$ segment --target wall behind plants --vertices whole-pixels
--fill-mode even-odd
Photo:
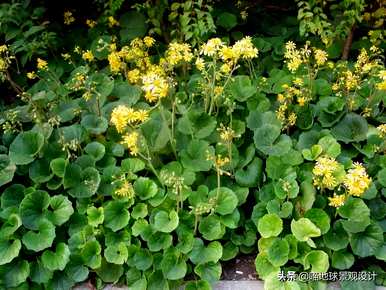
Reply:
[[[79,282],[90,280],[98,289],[107,283],[123,283],[134,289],[172,289],[189,279],[186,289],[211,289],[211,284],[220,279],[223,262],[244,254],[256,255],[256,270],[268,289],[305,289],[323,287],[326,282],[278,281],[279,271],[375,271],[376,280],[358,282],[342,281],[343,289],[363,288],[386,284],[386,190],[386,128],[385,121],[386,71],[383,61],[385,42],[378,16],[384,12],[382,3],[369,5],[362,2],[351,8],[362,16],[369,12],[364,23],[358,15],[354,36],[350,31],[333,31],[329,25],[316,26],[318,18],[299,16],[307,3],[321,8],[330,24],[348,20],[338,13],[342,7],[301,1],[299,8],[292,2],[259,2],[169,1],[94,1],[94,15],[75,3],[64,2],[62,11],[44,2],[12,1],[0,6],[1,25],[0,68],[2,98],[0,156],[0,286],[5,289],[69,289]],[[349,61],[340,60],[347,44],[349,48]]]

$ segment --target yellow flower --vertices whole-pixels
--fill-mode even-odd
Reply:
[[[145,38],[144,36],[143,43],[148,47],[152,47],[154,45],[155,41],[155,39],[151,37],[147,36]]]
[[[326,157],[319,157],[317,160],[312,172],[314,176],[313,178],[314,182],[314,186],[315,185],[319,187],[332,189],[338,185],[338,182],[334,175],[335,171],[339,168],[339,164],[334,158]]]
[[[69,25],[75,21],[75,19],[72,14],[73,13],[69,11],[65,11],[64,14],[64,23],[65,25]]]
[[[242,39],[238,41],[232,46],[233,56],[236,58],[251,59],[257,57],[258,53],[258,49],[254,47],[252,43],[252,38],[248,36],[247,36]]]
[[[86,22],[87,26],[89,26],[91,28],[95,27],[97,23],[96,21],[89,19],[87,19]]]
[[[127,147],[132,155],[137,155],[139,152],[138,144],[139,134],[135,131],[132,132],[123,136],[123,139],[121,143]]]
[[[40,58],[38,58],[37,61],[37,68],[41,70],[45,70],[47,69],[47,65],[48,65],[47,61],[44,60]]]
[[[136,83],[140,80],[140,71],[138,69],[134,69],[129,71],[128,70],[127,77],[128,81],[135,84]]]
[[[222,124],[221,123],[220,128],[216,128],[218,129],[216,130],[220,132],[220,138],[223,142],[227,144],[231,143],[234,138],[237,137],[234,130],[232,128],[228,127],[226,127]]]
[[[7,52],[8,48],[6,44],[4,44],[0,46],[0,53],[2,53]]]
[[[119,22],[112,16],[110,16],[108,17],[109,27],[118,26],[119,26]]]
[[[285,99],[284,95],[282,94],[278,94],[277,97],[277,101],[280,103],[284,103]]]
[[[291,126],[295,125],[297,118],[296,114],[293,112],[288,116],[288,121],[290,126]]]
[[[30,79],[35,79],[37,76],[35,72],[33,70],[32,72],[28,72],[27,74],[27,78]]]
[[[386,136],[386,124],[382,124],[377,127],[377,128],[379,131],[379,136],[382,138]]]
[[[129,182],[127,180],[123,180],[121,186],[115,190],[115,194],[119,196],[120,197],[126,197],[130,198],[130,199],[134,197],[135,193],[134,188],[133,190],[133,185]]]
[[[94,56],[92,52],[89,50],[85,51],[82,55],[82,58],[87,61],[88,61],[92,62],[90,61],[94,60]]]
[[[358,163],[354,163],[353,166],[354,168],[349,170],[344,179],[343,183],[347,189],[348,190],[348,194],[355,196],[360,196],[367,190],[371,183],[371,179],[367,174],[365,169],[362,164]]]
[[[190,45],[185,43],[179,43],[173,42],[171,43],[170,43],[168,48],[165,54],[167,62],[171,64],[171,65],[175,65],[179,63],[181,61],[190,62],[193,57],[193,55],[191,51]]]
[[[304,106],[306,102],[306,98],[304,97],[298,97],[297,99],[299,106]]]
[[[336,195],[335,192],[333,197],[328,197],[329,201],[329,205],[334,207],[338,207],[343,206],[346,200],[346,196],[344,194],[340,195]]]
[[[208,56],[215,56],[220,50],[223,46],[223,43],[220,38],[211,38],[213,39],[209,39],[201,48],[200,53],[201,54]]]
[[[328,58],[328,54],[323,50],[319,49],[315,49],[314,51],[314,55],[317,65],[322,65],[326,62]]]
[[[110,67],[111,72],[114,74],[116,74],[120,72],[121,67],[122,63],[118,52],[113,51],[108,55],[108,59]]]
[[[200,71],[203,71],[205,68],[205,64],[203,59],[199,57],[197,57],[195,64],[197,69]]]
[[[227,74],[229,74],[231,71],[231,67],[228,63],[224,63],[221,67],[220,69],[222,73]]]
[[[135,112],[135,121],[142,122],[144,122],[148,120],[149,116],[149,112],[145,110],[140,109]]]
[[[130,109],[123,105],[119,105],[119,106],[113,109],[111,116],[110,122],[115,126],[118,133],[122,133],[125,129],[129,120],[128,117],[129,119]]]
[[[234,52],[231,47],[225,46],[220,50],[220,56],[224,61],[231,60],[235,58]]]
[[[71,57],[69,53],[62,53],[61,56],[62,56],[64,60],[69,60]]]
[[[145,93],[145,97],[147,101],[151,102],[155,102],[159,99],[163,98],[167,96],[169,90],[169,86],[167,80],[162,77],[159,74],[151,72],[141,77],[143,78],[142,79],[142,88]]]
[[[214,88],[214,92],[215,96],[217,96],[221,95],[223,91],[223,87],[221,86],[217,86]]]

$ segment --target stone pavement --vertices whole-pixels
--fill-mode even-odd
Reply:
[[[219,281],[213,286],[213,290],[264,290],[264,283],[261,281]],[[121,286],[107,285],[103,290],[131,290],[125,286]],[[338,284],[334,283],[330,283],[326,290],[337,290],[341,289]],[[73,290],[90,290],[90,287],[79,285],[75,287],[74,286]],[[386,290],[386,287],[377,286],[374,290]],[[357,290],[362,290],[361,288]],[[367,289],[370,290],[372,289]]]

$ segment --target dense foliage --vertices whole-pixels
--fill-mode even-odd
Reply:
[[[376,271],[376,281],[342,282],[342,288],[351,289],[353,283],[360,283],[362,288],[386,284],[386,130],[384,106],[386,98],[386,72],[383,56],[385,45],[382,17],[386,10],[381,1],[369,4],[364,1],[301,1],[278,3],[195,1],[149,1],[93,1],[96,15],[89,15],[86,8],[70,2],[60,11],[45,2],[13,1],[0,5],[0,73],[2,84],[0,159],[0,289],[69,289],[77,283],[90,279],[98,288],[107,283],[123,283],[134,289],[172,289],[187,279],[186,289],[208,289],[221,277],[222,263],[243,254],[256,254],[256,271],[269,289],[316,289],[327,282],[278,281],[279,271]],[[340,60],[348,45],[351,59]],[[351,26],[360,34],[353,38]],[[59,13],[63,23],[54,20]]]

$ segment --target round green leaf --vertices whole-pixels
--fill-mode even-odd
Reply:
[[[366,140],[367,136],[368,126],[367,122],[365,118],[357,114],[353,113],[349,113],[332,129],[332,133],[336,139],[345,143],[355,142],[359,142],[365,140]]]
[[[123,267],[120,265],[113,264],[109,263],[104,259],[102,259],[101,266],[97,269],[95,271],[102,280],[103,282],[108,283],[117,283],[119,279],[123,274]]]
[[[10,288],[19,286],[21,283],[25,282],[28,277],[30,273],[30,267],[28,262],[24,260],[17,260],[19,261],[14,261],[1,267],[0,268],[0,277],[2,277],[2,285],[4,285],[6,290],[7,289],[11,289]]]
[[[173,210],[170,211],[169,214],[165,211],[161,210],[155,213],[151,220],[151,223],[155,230],[162,232],[169,233],[176,229],[178,225],[179,221],[179,218],[177,212]]]
[[[276,238],[271,245],[268,250],[267,256],[268,260],[273,266],[278,267],[279,267],[286,264],[288,260],[289,250],[290,250],[289,245],[287,241],[283,239]]]
[[[87,215],[88,223],[93,226],[96,227],[100,224],[102,224],[104,220],[104,208],[102,207],[97,208],[93,206],[87,209]]]
[[[372,223],[366,228],[364,232],[355,233],[351,235],[350,240],[350,244],[354,254],[360,257],[366,257],[371,256],[375,254],[377,249],[382,245],[384,241],[383,232],[382,228],[376,223]]]
[[[6,221],[5,221],[1,227],[0,231],[0,235],[1,239],[6,239],[15,233],[18,228],[22,225],[21,219],[20,219],[19,215],[15,214],[10,214]]]
[[[324,243],[325,243],[327,247],[335,251],[341,250],[346,248],[349,242],[348,238],[349,238],[348,234],[347,233],[344,229],[341,220],[340,222],[339,220],[335,222],[333,227],[324,235],[323,236]]]
[[[261,181],[263,174],[263,163],[261,159],[257,157],[255,157],[252,162],[248,165],[246,169],[240,168],[242,169],[238,169],[235,173],[235,179],[237,183],[241,186],[250,187],[256,187],[259,183]]]
[[[193,248],[189,255],[189,259],[196,265],[211,262],[217,263],[218,261],[222,256],[223,251],[220,243],[216,241],[210,243],[205,247],[203,242],[200,238],[196,238],[193,244]]]
[[[85,152],[93,157],[97,161],[101,159],[102,159],[105,154],[105,146],[102,144],[98,142],[94,141],[95,142],[88,143],[86,147],[85,148]]]
[[[4,186],[3,185],[12,181],[14,174],[16,170],[16,165],[13,163],[11,162],[10,157],[4,154],[0,154],[0,186]]]
[[[71,216],[74,212],[72,205],[68,198],[62,195],[54,195],[50,200],[50,207],[53,210],[47,213],[47,217],[54,225],[58,225],[59,226],[63,224],[68,221]]]
[[[164,276],[166,279],[173,280],[178,280],[184,278],[186,274],[187,270],[187,265],[185,261],[185,258],[175,249],[169,249],[164,255],[160,265]]]
[[[106,259],[107,262],[114,264],[123,265],[121,264],[125,263],[128,257],[128,253],[126,245],[122,242],[115,245],[109,245],[104,251],[104,255]]]
[[[55,228],[52,224],[52,223],[47,220],[41,220],[38,225],[38,232],[29,231],[24,234],[22,238],[22,241],[24,245],[25,245],[27,249],[32,250],[36,252],[41,251],[51,246],[55,237]]]
[[[220,187],[209,192],[209,198],[215,198],[216,200],[215,212],[220,214],[221,215],[225,215],[230,214],[234,211],[238,204],[238,199],[235,193],[230,189],[226,187]]]
[[[278,271],[279,273],[280,267],[276,267],[269,262],[268,258],[266,253],[260,252],[256,257],[255,261],[255,265],[256,271],[261,279],[265,279],[270,275],[274,272],[277,276]]]
[[[47,283],[52,279],[53,273],[53,272],[44,267],[43,263],[39,260],[38,260],[31,263],[31,270],[30,277],[32,281],[39,284],[43,284]]]
[[[321,230],[321,234],[323,234],[327,233],[330,228],[330,218],[326,212],[321,209],[315,208],[309,210],[305,213],[304,217],[309,219],[312,222]]]
[[[29,229],[37,229],[40,221],[45,218],[45,214],[49,205],[50,198],[47,192],[41,190],[37,190],[33,192],[28,194],[27,194],[21,202],[19,212],[24,226]]]
[[[335,251],[332,255],[331,262],[332,260],[332,267],[333,267],[340,270],[345,270],[350,269],[353,264],[355,259],[353,255],[345,250],[341,250],[339,251]]]
[[[9,263],[15,258],[18,256],[21,248],[21,244],[20,240],[17,239],[12,242],[11,242],[7,240],[0,240],[0,265],[3,265]]]
[[[133,208],[131,215],[134,219],[143,218],[145,218],[148,214],[148,212],[147,205],[143,203],[137,203]]]
[[[211,285],[208,281],[202,280],[199,280],[195,281],[188,281],[190,282],[186,283],[185,290],[210,290],[212,289]]]
[[[200,222],[198,227],[199,231],[203,236],[206,240],[210,240],[210,241],[214,240],[219,239],[225,234],[225,228],[221,223],[221,221],[219,217],[215,215],[209,215],[209,216],[202,218]]]
[[[62,178],[64,177],[65,169],[68,163],[68,162],[66,159],[62,158],[57,158],[50,161],[50,167],[53,173],[57,176]]]
[[[280,218],[280,217],[275,214],[267,214],[258,220],[258,230],[261,236],[264,238],[274,237],[279,235],[283,229],[283,222]]]
[[[313,237],[317,237],[321,235],[321,231],[310,219],[306,218],[301,218],[298,220],[292,220],[291,225],[291,230],[296,239],[300,241],[306,241]]]
[[[328,256],[324,251],[318,250],[315,250],[311,251],[305,256],[304,261],[304,268],[308,270],[311,266],[311,272],[325,272],[328,270],[329,266],[329,261]]]
[[[208,281],[212,283],[217,281],[221,279],[220,278],[222,272],[222,268],[220,263],[216,263],[210,262],[211,263],[197,265],[194,269],[194,272],[202,279]]]
[[[9,151],[9,156],[12,162],[17,165],[30,164],[35,158],[36,154],[40,151],[43,146],[44,142],[44,137],[41,133],[33,131],[26,131],[28,132],[23,132],[18,135],[13,141],[10,146]]]
[[[46,268],[52,271],[58,270],[63,271],[70,259],[70,251],[68,246],[64,243],[60,243],[56,245],[56,250],[57,251],[53,252],[49,250],[44,251],[44,252],[41,259],[44,266]]]
[[[95,115],[93,114],[89,114],[85,116],[81,119],[81,124],[89,133],[97,135],[103,133],[107,130],[108,126],[108,122],[105,117]]]
[[[107,203],[107,204],[104,208],[104,222],[107,227],[111,229],[115,232],[127,226],[130,218],[130,216],[126,203],[122,202],[118,200],[114,200]]]
[[[92,196],[97,190],[99,186],[100,182],[100,176],[98,170],[92,167],[89,167],[81,171],[80,167],[76,165],[67,166],[64,178],[64,182],[69,179],[76,177],[70,183],[71,185],[69,191],[68,191],[70,195],[76,198],[84,198]]]
[[[208,171],[212,165],[212,161],[207,159],[208,155],[213,156],[214,152],[213,147],[209,146],[208,142],[201,140],[193,139],[189,144],[186,149],[181,150],[181,161],[184,167],[193,171]]]
[[[158,190],[157,184],[153,181],[150,179],[146,177],[140,177],[134,182],[133,187],[136,194],[141,200],[145,200],[153,197],[157,194]]]
[[[92,240],[87,242],[84,246],[81,251],[81,256],[83,261],[85,265],[93,269],[99,268],[101,265],[101,247],[98,241],[94,240]]]

